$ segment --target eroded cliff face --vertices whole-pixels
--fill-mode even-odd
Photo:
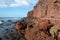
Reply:
[[[49,33],[50,30],[53,26],[57,24],[60,23],[60,0],[39,0],[38,3],[36,4],[36,6],[34,6],[34,9],[28,12],[26,19],[22,21],[20,20],[21,21],[16,23],[16,30],[17,30],[18,34],[22,35],[23,34],[23,36],[25,36],[26,40],[55,40],[55,39],[57,40],[57,39],[51,36],[50,36],[50,32]],[[57,28],[56,30],[58,30]],[[21,33],[23,33],[21,34]],[[19,25],[18,25],[19,24]],[[25,26],[24,25],[25,25]],[[59,40],[60,40],[60,39]]]
[[[36,4],[36,6],[34,6],[33,10],[32,10],[28,12],[27,17],[26,18],[23,18],[21,20],[17,21],[16,26],[15,23],[14,24],[13,23],[11,25],[9,25],[8,29],[6,29],[5,34],[2,28],[2,31],[3,33],[1,33],[2,35],[0,35],[0,40],[60,40],[60,31],[57,31],[60,30],[60,24],[59,23],[60,23],[60,0],[39,0],[38,3]],[[0,24],[0,27],[2,25],[4,26],[3,24]],[[9,29],[9,27],[13,27],[13,28]],[[56,25],[58,25],[56,26]],[[8,23],[7,24],[8,24]],[[9,23],[10,24],[10,23]],[[15,26],[15,27],[14,27]],[[5,28],[5,27],[4,27]],[[58,33],[58,34],[57,33]],[[53,34],[53,35],[52,34]],[[56,34],[57,34],[57,35]],[[3,36],[4,35],[4,36]],[[54,37],[53,37],[54,36]]]
[[[44,17],[49,18],[58,18],[56,19],[60,18],[60,0],[39,0],[38,2],[32,11],[28,12],[28,15],[26,16],[30,17],[34,18],[32,17],[37,18],[46,18]]]

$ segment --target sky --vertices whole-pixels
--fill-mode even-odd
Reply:
[[[28,12],[28,11],[32,10],[34,6],[35,6],[38,1],[39,0],[0,0],[0,17],[26,17]]]

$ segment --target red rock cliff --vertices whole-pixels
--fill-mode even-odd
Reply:
[[[34,39],[37,39],[37,40],[53,40],[52,36],[49,36],[50,33],[49,33],[50,28],[53,27],[55,24],[60,23],[60,20],[59,19],[60,19],[60,0],[39,0],[35,7],[34,7],[34,9],[28,12],[27,16],[25,20],[19,22],[16,24],[16,29],[20,35],[22,32],[23,36],[25,36],[26,40],[34,40]],[[40,20],[42,18],[43,19],[44,18],[44,20]],[[41,37],[45,37],[41,39]],[[45,20],[45,19],[48,19],[48,20]],[[44,29],[44,30],[41,30],[41,29]],[[37,21],[39,21],[37,22]],[[52,23],[54,23],[52,24]],[[18,25],[18,24],[20,24]],[[27,25],[25,26],[25,25]],[[39,29],[37,30],[37,29]],[[46,35],[48,35],[46,36]],[[48,20],[49,20],[49,21]],[[53,24],[54,24],[54,25]],[[51,26],[52,25],[52,26]],[[51,38],[50,38],[51,37]]]
[[[28,15],[26,15],[30,18],[53,18],[60,19],[60,0],[39,0],[38,2],[32,11],[28,12]]]

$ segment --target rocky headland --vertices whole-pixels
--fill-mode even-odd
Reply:
[[[4,37],[6,40],[60,40],[60,0],[39,0],[38,3],[36,4],[36,6],[34,6],[34,8],[33,8],[34,9],[28,12],[27,17],[21,19],[22,19],[16,22],[15,21],[14,28],[12,28],[11,30],[9,29],[9,31],[7,31],[7,33],[4,34],[7,35],[6,38]],[[0,37],[0,40],[2,40],[3,36]],[[7,28],[6,30],[8,30]],[[57,25],[58,25],[58,26]],[[2,37],[2,38],[1,38]],[[7,39],[6,38],[7,38]],[[4,39],[3,40],[4,40]]]
[[[39,0],[37,4],[35,5],[37,6],[34,6],[33,10],[29,11],[25,20],[20,21],[16,23],[16,29],[19,35],[23,34],[23,36],[24,36],[26,40],[60,40],[59,38],[59,34],[60,35],[58,30],[60,30],[60,27],[56,26],[58,24],[59,26],[60,20],[60,0]],[[57,27],[54,27],[55,26]],[[53,30],[50,30],[51,29]],[[52,33],[52,31],[53,31],[53,32]],[[52,36],[52,34],[53,34],[53,35]]]

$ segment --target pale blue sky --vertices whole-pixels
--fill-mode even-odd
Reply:
[[[0,0],[0,17],[26,17],[28,12],[28,11],[32,10],[34,6],[35,6],[38,1],[39,0]]]

